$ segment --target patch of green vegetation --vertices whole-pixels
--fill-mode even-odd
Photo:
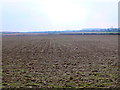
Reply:
[[[5,87],[19,87],[21,83],[22,84],[23,83],[14,82],[10,82],[8,83],[2,83],[2,86]]]
[[[3,86],[11,85],[9,83],[2,83]]]
[[[78,86],[82,88],[90,87],[92,84],[90,83],[80,83]]]
[[[77,71],[76,74],[81,74],[79,75],[83,74],[83,72]]]
[[[48,87],[53,88],[64,88],[62,86],[58,85],[53,85],[49,84]]]
[[[18,83],[9,83],[10,86],[18,86]]]

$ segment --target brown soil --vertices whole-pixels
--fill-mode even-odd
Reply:
[[[118,87],[118,66],[117,68],[118,62],[118,36],[116,35],[47,35],[43,36],[3,36],[2,56],[3,68],[3,87],[7,88],[11,88],[15,87],[17,88],[21,87],[28,88],[42,88],[46,87],[51,88],[49,87],[60,88],[66,87],[69,88],[99,88],[97,87],[104,88],[111,88]]]

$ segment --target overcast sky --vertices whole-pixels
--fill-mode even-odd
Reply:
[[[25,0],[27,1],[19,0],[2,0],[4,1],[0,2],[0,29],[4,31],[33,31],[60,30],[79,30],[83,28],[104,28],[117,27],[118,23],[118,0]]]

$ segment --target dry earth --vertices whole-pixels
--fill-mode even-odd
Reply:
[[[2,51],[2,60],[3,74],[2,72],[3,78],[3,83],[2,83],[4,88],[11,88],[15,87],[17,88],[21,87],[28,88],[42,88],[46,87],[51,88],[49,87],[60,88],[66,87],[69,88],[114,88],[118,87],[118,54],[118,36],[116,35],[48,35],[36,36],[38,35],[32,36],[24,36],[20,35],[22,36],[3,36]]]

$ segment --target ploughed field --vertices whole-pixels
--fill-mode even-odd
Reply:
[[[38,35],[28,36],[21,36],[14,35],[12,36],[3,36],[2,47],[2,60],[3,66],[2,64],[3,71],[2,76],[3,74],[3,80],[2,84],[4,88],[12,88],[16,87],[17,88],[21,87],[28,88],[42,88],[46,87],[51,88],[49,87],[60,88],[110,88],[114,88],[118,87],[118,36],[116,35],[44,35],[36,36]]]

